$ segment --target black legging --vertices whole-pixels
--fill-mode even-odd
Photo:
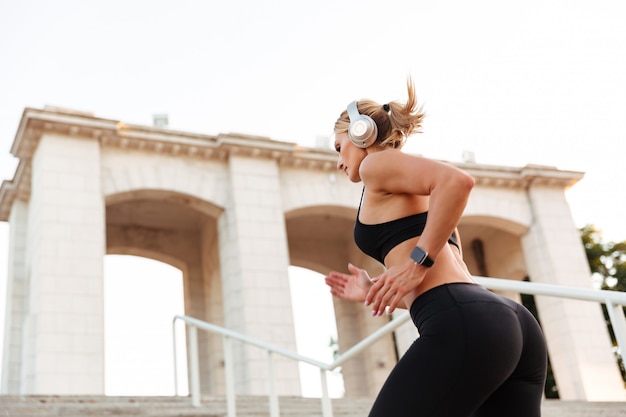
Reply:
[[[504,297],[492,293],[479,285],[467,283],[453,283],[436,287],[421,295],[411,306],[411,317],[421,334],[396,365],[381,390],[370,412],[369,417],[539,417],[546,373],[547,357],[544,338],[537,321],[523,306]]]

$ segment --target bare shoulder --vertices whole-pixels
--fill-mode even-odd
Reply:
[[[408,154],[396,149],[390,149],[369,154],[362,162],[360,168],[360,175],[363,180],[374,180],[379,179],[393,175],[393,176],[407,174],[412,171],[421,169],[424,165],[428,165],[430,160],[423,157]]]
[[[424,195],[429,195],[435,184],[454,179],[465,174],[450,164],[424,157],[408,154],[394,148],[382,151],[371,153],[364,158],[360,167],[360,177],[367,184],[369,189],[393,193],[408,193]]]
[[[389,149],[384,151],[376,152],[370,154],[362,161],[360,169],[361,175],[377,175],[382,172],[389,172],[389,168],[396,170],[403,165],[408,164],[417,164],[423,158],[416,156],[407,154],[399,150],[393,149]]]

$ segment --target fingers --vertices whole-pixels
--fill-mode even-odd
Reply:
[[[332,296],[352,301],[362,301],[364,296],[362,295],[358,299],[358,294],[355,293],[356,289],[355,290],[354,276],[334,271],[329,273],[325,279],[325,283],[330,287]]]
[[[347,279],[341,273],[332,272],[325,278],[325,282],[331,289],[331,293],[334,295],[341,294],[345,288],[346,283]]]
[[[372,306],[373,316],[375,311],[377,313],[378,309],[381,299],[382,295],[387,291],[382,289],[384,288],[386,282],[383,275],[377,277],[372,280],[373,284],[368,293],[365,300],[365,306]]]
[[[366,297],[365,304],[367,306],[371,306],[372,312],[372,316],[381,316],[385,311],[388,315],[392,313],[401,301],[406,292],[397,284],[394,285],[385,273],[380,276],[373,279],[374,284],[371,288]]]
[[[385,311],[386,307],[388,304],[390,299],[394,296],[393,292],[389,289],[384,286],[379,292],[375,298],[371,307],[372,309],[372,316],[381,316]]]
[[[331,295],[351,301],[364,302],[367,294],[373,283],[370,279],[366,270],[357,267],[350,263],[348,265],[349,273],[344,273],[333,271],[328,274],[325,279],[325,283],[331,288]]]
[[[400,302],[401,302],[403,297],[396,293],[396,294],[393,299],[389,304],[389,305],[386,310],[387,314],[392,314],[395,310]]]
[[[397,305],[402,298],[403,295],[398,291],[388,291],[383,298],[381,302],[377,311],[377,315],[382,315],[384,311],[387,314],[391,314],[395,309]]]
[[[391,288],[387,288],[383,287],[376,295],[371,305],[372,311],[372,316],[382,316],[383,313],[390,314],[395,310],[401,300],[403,295],[399,292]]]
[[[326,284],[330,285],[331,286],[344,286],[347,279],[344,274],[336,272],[330,272],[325,279]]]

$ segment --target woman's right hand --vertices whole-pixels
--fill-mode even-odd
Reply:
[[[373,283],[365,270],[348,263],[348,269],[351,274],[346,274],[333,271],[328,274],[325,279],[326,284],[331,287],[331,294],[336,297],[352,301],[364,302],[367,295]]]

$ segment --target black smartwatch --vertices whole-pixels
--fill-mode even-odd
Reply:
[[[417,264],[426,267],[430,267],[434,264],[434,260],[429,257],[427,252],[418,246],[416,246],[412,251],[410,256],[413,261]]]

